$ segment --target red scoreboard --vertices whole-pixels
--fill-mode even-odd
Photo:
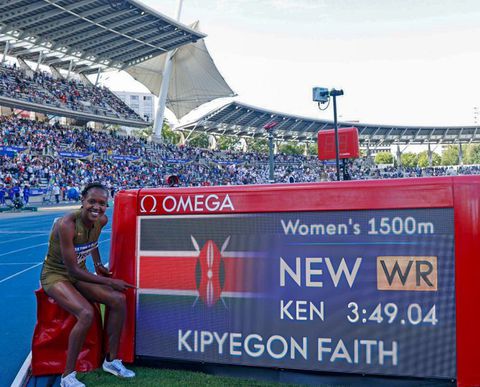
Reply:
[[[316,371],[446,379],[456,379],[459,386],[480,385],[480,372],[477,362],[480,334],[477,324],[476,298],[480,292],[478,252],[480,248],[480,176],[336,182],[304,184],[145,189],[120,192],[115,198],[111,255],[111,267],[115,276],[136,284],[137,289],[128,293],[128,318],[121,345],[121,355],[127,362],[139,357]]]

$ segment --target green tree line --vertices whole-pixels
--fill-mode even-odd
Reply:
[[[459,165],[459,149],[458,145],[447,145],[441,154],[432,151],[432,165],[436,166]],[[429,167],[428,151],[424,151],[419,153],[408,152],[402,153],[401,158],[402,166],[407,167]],[[463,164],[480,164],[480,144],[469,144],[462,146],[463,156]],[[375,164],[395,164],[394,156],[389,152],[380,152],[375,155]]]
[[[459,149],[458,145],[448,145],[441,154],[434,152],[432,154],[432,166],[453,165],[459,165]],[[401,158],[402,166],[409,167],[429,167],[428,151],[424,151],[419,153],[408,152],[402,153]],[[480,144],[470,144],[462,146],[463,154],[463,164],[480,164]],[[248,151],[256,153],[265,154],[269,153],[269,147],[268,140],[264,138],[255,138],[247,137],[245,139]],[[237,151],[241,149],[240,137],[232,136],[217,136],[217,146],[219,150],[230,150]],[[304,154],[305,149],[305,145],[300,143],[290,142],[284,142],[279,145],[278,151],[285,154],[298,155]],[[195,132],[190,135],[188,143],[192,147],[208,148],[208,134]],[[163,137],[167,143],[178,144],[180,140],[180,134],[172,130],[168,124],[164,124],[162,131]],[[375,155],[375,164],[396,164],[395,158],[391,152],[380,152]],[[152,127],[134,130],[132,134],[143,138],[147,138],[152,135]],[[316,155],[318,151],[316,143],[307,144],[307,151],[309,155]]]
[[[256,153],[268,154],[269,150],[269,146],[268,139],[262,138],[258,138],[246,137],[245,139],[248,151]],[[216,136],[218,150],[228,150],[237,151],[241,149],[240,137],[234,136]],[[284,142],[279,145],[279,152],[286,154],[297,155],[303,154],[305,150],[305,145],[300,143],[290,142]],[[193,132],[188,139],[188,145],[193,147],[208,148],[209,144],[208,138],[208,134],[197,132]],[[162,129],[162,135],[165,142],[177,145],[181,138],[179,133],[171,129],[169,125],[165,123]],[[132,135],[147,139],[153,135],[153,127],[151,127],[133,130]],[[316,155],[318,151],[316,144],[307,144],[307,153],[311,155]]]

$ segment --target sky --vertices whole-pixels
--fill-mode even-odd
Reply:
[[[312,100],[312,88],[316,86],[343,89],[344,95],[337,99],[339,120],[375,124],[451,126],[475,125],[474,109],[480,106],[480,1],[476,0],[184,0],[180,22],[187,25],[199,19],[201,30],[208,35],[205,41],[210,53],[226,81],[237,94],[236,100],[270,110],[313,118],[333,120],[333,108],[321,112]],[[146,90],[126,74],[108,73],[102,76],[103,83],[115,90],[141,91]],[[167,16],[175,18],[177,0],[139,0]]]

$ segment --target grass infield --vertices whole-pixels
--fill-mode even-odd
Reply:
[[[109,386],[113,387],[122,386],[134,386],[151,387],[156,386],[174,387],[197,386],[226,387],[224,386],[235,387],[270,387],[287,386],[291,387],[300,385],[278,383],[264,382],[255,380],[241,379],[229,377],[209,375],[203,373],[187,371],[182,371],[131,366],[130,368],[136,372],[136,377],[132,379],[122,379],[106,373],[99,369],[95,371],[83,374],[78,374],[77,378],[88,386]]]

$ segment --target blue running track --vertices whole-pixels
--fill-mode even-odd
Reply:
[[[10,386],[30,351],[33,331],[36,320],[36,304],[34,291],[39,288],[39,281],[41,266],[47,250],[49,232],[54,219],[65,214],[68,210],[45,213],[21,214],[0,214],[0,359],[0,387]],[[110,248],[112,209],[107,212],[109,222],[100,236],[100,254],[104,263],[108,262]],[[91,259],[89,258],[89,267],[92,271]]]

